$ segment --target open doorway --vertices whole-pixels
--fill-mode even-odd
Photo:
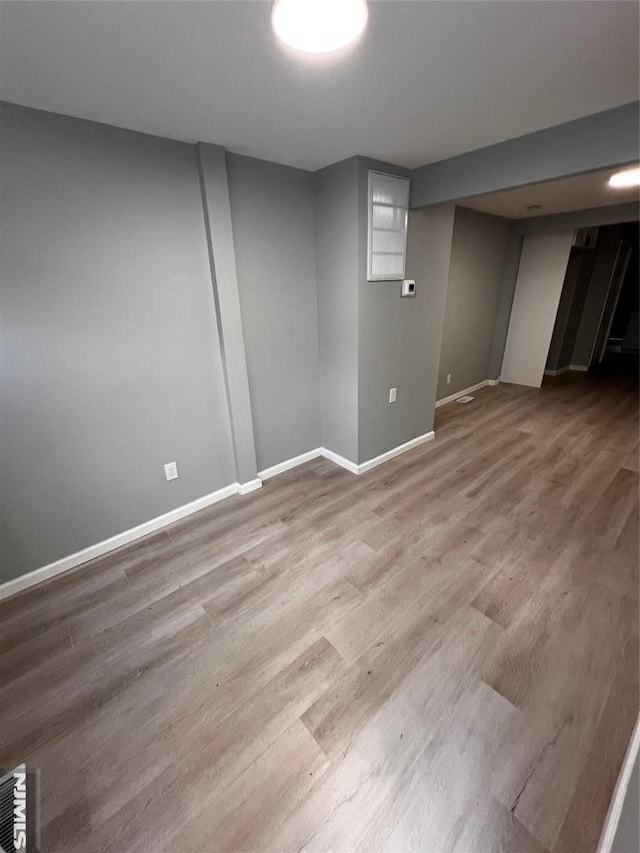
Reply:
[[[486,379],[539,388],[546,377],[570,371],[587,372],[595,364],[604,364],[612,348],[623,344],[609,339],[613,336],[621,337],[626,351],[633,335],[619,329],[618,307],[628,306],[626,279],[637,269],[638,188],[619,189],[608,184],[612,170],[602,170],[463,199],[457,203],[471,214],[484,215],[495,225],[508,224],[507,248],[503,258],[499,282],[499,299],[494,304],[494,330]],[[463,354],[472,354],[470,343],[475,337],[481,312],[475,307],[482,290],[482,308],[489,306],[493,298],[478,274],[484,271],[479,251],[467,252],[472,257],[469,292],[463,301],[455,298],[455,259],[453,250],[446,313],[452,313],[451,330],[445,322],[437,400],[449,392],[445,384],[450,380],[453,386]],[[452,311],[462,302],[471,319],[462,329],[459,310]],[[485,363],[483,358],[473,357],[473,366]]]
[[[585,244],[584,235],[578,231],[570,252],[545,367],[545,376],[557,376],[568,371],[586,372],[590,370],[627,370],[637,362],[638,348],[638,222],[634,221],[589,229],[590,243]]]
[[[605,372],[623,372],[638,374],[640,324],[639,320],[640,316],[640,259],[639,248],[640,224],[636,222],[624,225],[623,239],[630,248],[628,263],[609,322],[607,316],[603,318],[602,330],[607,329],[606,334],[600,336],[604,338],[599,364]]]

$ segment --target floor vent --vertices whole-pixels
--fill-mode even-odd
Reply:
[[[465,395],[458,398],[457,398],[455,402],[460,403],[466,403],[470,402],[475,399],[473,396]]]

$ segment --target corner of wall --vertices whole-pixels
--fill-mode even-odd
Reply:
[[[204,221],[208,248],[212,285],[216,305],[232,440],[234,452],[237,481],[241,483],[253,481],[257,476],[257,465],[243,328],[240,304],[225,152],[223,148],[205,143],[197,143],[198,168],[203,204]]]

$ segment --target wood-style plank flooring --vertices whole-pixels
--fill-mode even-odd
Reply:
[[[24,762],[41,770],[42,841],[44,853],[162,853],[170,851],[407,851],[473,853],[590,853],[596,845],[638,710],[638,459],[637,388],[632,380],[570,375],[547,382],[540,391],[510,385],[482,389],[471,404],[452,403],[437,411],[436,440],[358,478],[321,459],[270,480],[255,494],[230,499],[80,569],[0,603],[0,767]]]

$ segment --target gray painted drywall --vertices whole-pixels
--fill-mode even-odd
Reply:
[[[2,563],[0,581],[8,579],[89,546],[235,481],[229,422],[205,236],[196,155],[193,146],[15,106],[2,105],[2,350]],[[166,483],[163,463],[176,460],[181,477]]]
[[[360,157],[358,163],[358,461],[362,463],[431,430],[431,401],[424,395],[424,376],[427,369],[425,351],[425,319],[429,297],[424,285],[425,272],[421,272],[422,282],[416,281],[416,297],[400,298],[401,281],[367,281],[368,174],[372,170],[406,177],[409,171],[384,163]],[[397,388],[397,401],[389,404],[389,390],[392,386]]]
[[[316,208],[316,256],[321,398],[321,424],[322,446],[354,462],[358,456],[358,304],[357,300],[358,260],[358,163],[355,157],[314,173]]]
[[[417,296],[407,299],[400,298],[401,282],[366,282],[367,214],[368,172],[370,168],[406,176],[406,170],[359,156],[316,173],[316,238],[322,414],[322,445],[359,464],[432,430],[444,307],[449,271],[454,205],[445,205],[410,213],[406,276],[416,280]],[[397,402],[388,404],[389,387],[397,387]]]
[[[592,351],[598,331],[621,236],[621,228],[617,226],[611,226],[600,230],[597,241],[593,266],[582,310],[571,359],[572,364],[584,366],[590,365]]]
[[[257,477],[257,464],[243,325],[239,294],[225,154],[223,148],[199,142],[197,152],[204,221],[207,240],[212,290],[215,302],[229,416],[230,420],[236,479],[239,483],[248,483]]]
[[[637,853],[640,848],[640,756],[636,756],[636,758],[625,797],[617,828],[611,849],[611,853]]]
[[[509,230],[499,296],[488,368],[488,378],[497,381],[500,377],[510,318],[522,249],[523,239],[512,224]]]
[[[640,142],[640,114],[638,101],[625,105],[415,169],[412,173],[411,207],[416,207],[459,199],[484,193],[637,161]]]
[[[316,239],[322,415],[322,445],[357,463],[365,462],[432,429],[437,375],[453,224],[453,204],[410,214],[406,276],[417,279],[417,296],[406,300],[400,297],[401,282],[366,282],[368,169],[406,175],[408,171],[359,156],[316,173]],[[388,403],[389,387],[397,387],[397,403]]]
[[[314,193],[312,173],[242,156],[226,154],[234,238],[258,466],[259,471],[321,445],[317,298],[316,281]]]
[[[510,234],[510,220],[456,206],[454,222],[449,276],[438,379],[437,398],[441,399],[489,378],[489,364]],[[451,383],[447,384],[447,374],[451,374]]]
[[[415,361],[409,366],[411,381],[409,386],[418,397],[420,409],[416,405],[413,429],[416,436],[433,429],[439,362],[442,343],[447,288],[449,279],[455,208],[453,204],[444,204],[410,211],[409,216],[407,255],[407,276],[416,280],[417,294],[415,298],[417,305],[414,324],[409,330],[414,337]],[[412,299],[401,300],[411,303]]]

